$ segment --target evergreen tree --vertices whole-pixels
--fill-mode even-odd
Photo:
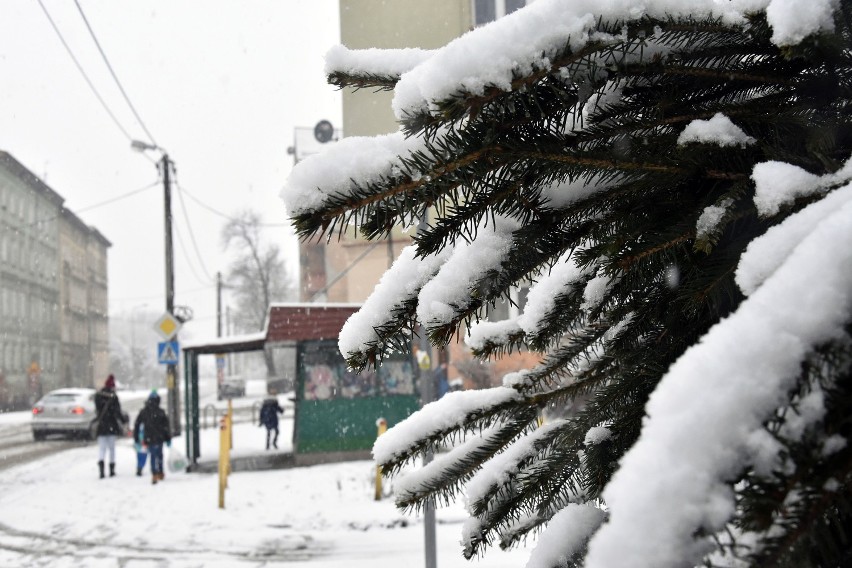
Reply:
[[[415,224],[433,210],[434,219],[420,224],[414,240],[341,333],[340,348],[354,369],[377,364],[390,351],[404,347],[420,323],[437,346],[466,331],[476,354],[485,359],[524,347],[544,354],[538,367],[505,377],[503,387],[450,394],[395,427],[378,441],[373,452],[386,474],[406,473],[395,484],[397,505],[409,509],[466,496],[471,519],[465,526],[464,555],[471,558],[493,544],[510,548],[531,533],[541,533],[530,566],[852,566],[852,448],[848,443],[852,413],[852,119],[852,5],[848,0],[805,2],[710,2],[539,0],[436,51],[362,52],[336,48],[326,57],[330,83],[343,87],[392,89],[401,132],[371,139],[347,139],[294,169],[283,195],[300,236],[332,236],[354,222],[368,238],[382,238],[397,224]],[[510,287],[526,279],[535,282],[522,316],[502,323],[480,322],[489,304],[509,299]],[[541,410],[583,399],[581,410],[538,426]],[[456,447],[413,474],[408,469],[424,453],[448,444]]]

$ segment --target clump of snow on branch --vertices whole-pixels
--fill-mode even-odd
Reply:
[[[612,435],[612,431],[608,428],[604,426],[596,426],[589,429],[586,434],[583,442],[585,446],[595,445],[610,439]]]
[[[845,448],[847,444],[847,440],[842,436],[838,434],[833,434],[824,440],[821,455],[823,457],[827,457]]]
[[[417,317],[427,327],[450,323],[457,314],[468,307],[471,301],[471,289],[479,279],[485,276],[489,270],[499,271],[511,246],[512,232],[521,226],[516,220],[507,218],[496,218],[494,225],[490,224],[479,228],[475,240],[470,243],[458,243],[451,256],[441,268],[435,277],[421,289],[418,299]]]
[[[806,429],[821,420],[825,414],[825,398],[824,393],[819,384],[815,384],[810,392],[799,400],[795,407],[795,411],[786,413],[784,421],[779,430],[779,435],[785,438],[793,440],[801,439]]]
[[[544,188],[541,193],[545,206],[555,209],[561,209],[585,199],[608,188],[612,182],[605,183],[593,178],[592,180],[585,180],[581,179],[559,183],[552,184]]]
[[[729,146],[745,147],[756,142],[754,138],[749,136],[722,113],[718,113],[708,120],[695,120],[689,123],[680,134],[677,141],[678,145],[685,145],[691,143],[706,143],[715,144],[722,147]]]
[[[292,216],[320,209],[330,197],[350,195],[355,188],[399,175],[403,167],[400,157],[425,147],[425,141],[416,137],[406,138],[400,132],[374,137],[357,137],[345,138],[334,144],[327,145],[321,153],[309,156],[297,165],[290,174],[281,193],[287,212]]]
[[[503,344],[507,342],[510,336],[521,331],[516,318],[512,318],[498,322],[482,321],[472,324],[465,339],[466,345],[476,350],[480,350],[484,349],[487,343]]]
[[[529,378],[530,370],[523,370],[507,373],[502,379],[502,383],[503,387],[520,388],[531,385],[531,382]]]
[[[329,49],[325,56],[325,73],[329,75],[335,73],[364,73],[376,75],[398,76],[425,61],[432,55],[434,51],[415,48],[393,49],[383,49],[373,48],[357,50],[353,50],[341,45],[337,45]]]
[[[540,331],[544,323],[545,318],[555,309],[555,303],[558,295],[565,292],[569,286],[591,273],[592,268],[578,266],[572,257],[572,250],[561,255],[548,274],[540,278],[538,282],[529,290],[523,313],[518,318],[517,323],[527,334],[534,335]]]
[[[549,522],[547,527],[540,536],[537,544],[530,556],[525,568],[551,568],[559,566],[567,566],[571,557],[581,551],[590,537],[604,521],[605,513],[596,507],[571,503],[555,515]]]
[[[598,307],[612,286],[617,280],[604,274],[599,274],[590,280],[585,287],[583,295],[584,299],[582,308],[585,310],[592,310]]]
[[[778,213],[783,206],[793,203],[796,199],[824,192],[834,185],[840,184],[852,179],[852,159],[849,159],[837,173],[820,176],[816,176],[799,167],[783,162],[772,161],[758,164],[754,167],[752,175],[756,187],[754,201],[760,216],[770,216]]]
[[[756,461],[747,444],[750,434],[762,430],[762,424],[786,399],[786,393],[795,383],[802,361],[816,345],[843,336],[843,327],[852,312],[852,248],[833,245],[852,242],[852,203],[848,202],[828,214],[801,239],[769,278],[729,317],[716,325],[672,366],[650,398],[640,439],[621,461],[621,466],[602,494],[610,507],[611,517],[591,541],[585,568],[615,568],[640,565],[663,568],[683,565],[685,560],[697,563],[709,548],[707,541],[692,537],[699,526],[710,533],[720,530],[734,512],[733,491],[725,482]]]
[[[803,9],[802,3],[797,0],[771,0],[766,8],[767,20],[773,28],[772,42],[780,46],[799,44],[805,37],[820,31],[834,31],[833,15],[839,5],[839,0],[810,0],[807,4],[807,9]]]
[[[735,276],[736,283],[745,295],[750,295],[782,265],[801,240],[813,230],[828,215],[852,202],[852,186],[846,186],[830,193],[818,202],[787,218],[782,224],[772,227],[763,235],[750,243],[741,257]]]
[[[708,206],[703,211],[696,223],[696,238],[701,239],[705,238],[714,233],[730,207],[735,202],[729,198],[723,200],[717,205]]]
[[[405,247],[391,267],[382,277],[371,294],[359,310],[350,316],[342,328],[338,340],[339,349],[344,358],[356,353],[365,353],[378,338],[375,328],[385,324],[392,312],[407,300],[414,297],[428,280],[433,277],[450,253],[450,249],[445,249],[437,254],[417,259],[415,246]]]
[[[503,387],[496,387],[490,389],[450,392],[437,401],[428,404],[389,430],[377,439],[372,450],[374,459],[380,464],[388,462],[401,455],[415,444],[418,440],[461,425],[468,414],[477,411],[485,411],[498,405],[514,400],[520,400],[523,396],[515,389]]]

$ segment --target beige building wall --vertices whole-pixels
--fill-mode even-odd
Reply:
[[[411,48],[434,49],[444,46],[470,29],[473,21],[470,0],[431,0],[427,2],[420,0],[340,0],[341,43],[351,49],[382,48]],[[371,136],[397,131],[397,125],[391,109],[392,92],[376,92],[366,89],[358,91],[344,90],[342,95],[343,105],[343,131],[346,136]]]
[[[472,27],[471,0],[434,0],[427,2],[420,0],[340,0],[341,43],[352,49],[385,48],[410,48],[434,49],[445,45]],[[300,297],[301,301],[362,302],[367,298],[390,263],[411,240],[401,229],[395,231],[391,242],[369,242],[350,232],[338,241],[336,237],[328,244],[312,242],[300,244]],[[344,90],[342,95],[343,113],[343,132],[345,136],[370,136],[395,132],[398,127],[391,108],[392,93],[367,90],[358,91]]]

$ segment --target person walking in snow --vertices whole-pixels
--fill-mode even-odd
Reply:
[[[150,394],[143,408],[139,413],[134,424],[134,440],[141,440],[147,446],[150,457],[150,467],[152,475],[152,485],[164,479],[163,462],[163,444],[171,448],[171,431],[168,417],[165,412],[160,406],[160,395],[154,390]],[[141,467],[137,473],[141,476]]]
[[[277,441],[279,433],[279,425],[278,414],[283,414],[283,410],[278,401],[275,389],[269,391],[270,396],[264,400],[260,410],[260,425],[265,426],[267,430],[266,443],[266,450],[270,449],[270,440],[274,449],[277,449]]]
[[[98,463],[99,475],[102,480],[105,476],[105,457],[109,457],[109,477],[115,476],[115,442],[118,435],[124,432],[128,421],[127,415],[122,411],[119,399],[115,391],[115,378],[111,373],[106,380],[103,388],[96,393],[95,402],[97,426],[96,431],[98,443],[99,457]]]

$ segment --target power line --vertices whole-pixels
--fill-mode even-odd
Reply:
[[[156,295],[131,297],[115,298],[109,298],[110,303],[128,302],[132,301],[147,300],[161,299],[164,294],[158,294]],[[201,287],[182,291],[177,291],[176,294],[183,295],[187,295],[215,288],[216,284],[212,284]]]
[[[202,270],[210,282],[214,280],[207,269],[197,243],[190,221],[183,197],[183,192],[179,184],[175,184],[178,189],[178,196],[181,204],[181,208],[195,253]]]
[[[181,233],[178,226],[175,225],[174,228],[180,250],[183,254],[184,259],[186,264],[189,268],[196,281],[200,284],[204,284],[205,282],[197,273],[193,264],[191,261],[184,242],[182,238]]]
[[[131,196],[159,185],[160,183],[158,180],[148,185],[143,187],[109,199],[83,208],[77,210],[76,213],[79,213],[104,206],[127,198]]]
[[[37,0],[58,37],[76,66],[80,72],[93,93],[114,123],[125,136],[127,139],[132,141],[132,137],[119,121],[101,96],[76,57],[48,11],[42,0]]]
[[[78,0],[74,1],[82,18],[110,73],[124,98],[136,119],[152,143],[157,147],[157,143],[132,103],[118,78],[92,28]]]
[[[101,202],[93,204],[83,208],[73,211],[63,206],[62,205],[61,210],[68,211],[73,214],[78,215],[80,213],[104,206],[122,200],[159,185],[159,180],[147,185]],[[60,215],[54,215],[39,219],[22,226],[23,227],[28,227],[36,225],[59,218]]]
[[[215,209],[204,202],[183,187],[177,184],[179,189],[183,192],[200,206],[217,215],[229,221],[240,221],[233,217]],[[259,226],[264,227],[288,227],[289,223],[260,223]]]

